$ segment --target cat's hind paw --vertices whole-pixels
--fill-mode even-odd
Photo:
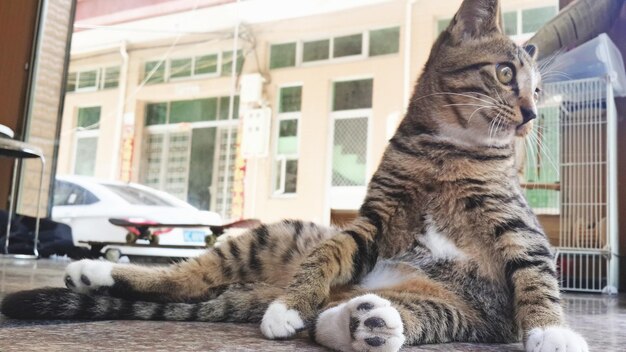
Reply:
[[[584,338],[575,332],[568,328],[553,326],[554,327],[538,328],[534,328],[529,332],[525,347],[526,352],[589,352],[588,346]]]
[[[81,260],[71,263],[66,267],[64,280],[66,287],[76,292],[86,294],[100,290],[106,287],[114,286],[114,280],[111,273],[114,264],[107,261],[95,260]]]
[[[315,333],[315,340],[326,347],[345,352],[367,351],[386,352],[394,352],[399,350],[404,343],[403,324],[398,312],[389,301],[374,294],[368,294],[354,298],[338,306],[326,310],[320,314],[317,321]]]

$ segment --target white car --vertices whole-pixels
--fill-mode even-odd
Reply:
[[[86,246],[85,242],[110,242],[119,244],[108,246],[120,250],[122,255],[147,255],[181,257],[198,255],[202,250],[184,249],[177,249],[173,246],[205,246],[205,236],[211,232],[207,227],[191,228],[172,228],[159,235],[159,244],[172,248],[125,246],[128,231],[124,228],[110,224],[109,218],[116,218],[161,223],[222,225],[222,220],[219,214],[207,211],[202,211],[183,201],[166,193],[139,184],[108,181],[82,176],[56,176],[52,214],[52,220],[67,224],[71,227],[74,243],[78,246]]]

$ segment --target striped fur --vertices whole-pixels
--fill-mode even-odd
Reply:
[[[514,162],[514,138],[530,132],[536,109],[535,94],[539,78],[533,58],[502,34],[498,26],[499,12],[498,0],[465,0],[446,31],[438,38],[415,89],[407,114],[388,146],[378,168],[369,183],[367,196],[355,221],[341,230],[293,220],[260,227],[230,240],[195,259],[163,269],[128,265],[107,266],[91,262],[73,263],[68,269],[68,289],[42,289],[9,295],[2,303],[2,313],[15,318],[146,319],[261,322],[262,332],[270,338],[286,338],[307,327],[317,342],[341,351],[396,351],[402,343],[413,344],[452,342],[501,342],[526,341],[526,351],[587,351],[584,339],[563,327],[563,318],[552,250],[518,183]],[[514,80],[504,83],[497,73],[504,65],[514,70]]]

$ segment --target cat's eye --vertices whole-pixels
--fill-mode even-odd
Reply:
[[[508,84],[513,80],[514,76],[514,69],[508,64],[498,64],[496,67],[496,74],[499,81],[504,84]]]
[[[533,98],[536,103],[539,99],[539,97],[541,90],[538,88],[537,87],[533,94]]]

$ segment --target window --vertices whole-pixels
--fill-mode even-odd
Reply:
[[[197,122],[223,120],[228,120],[230,97],[226,96],[223,97],[215,97],[191,100],[185,100],[168,102],[150,103],[146,104],[146,117],[145,122],[146,126]],[[238,119],[239,97],[235,95],[233,106],[233,119]]]
[[[96,90],[98,81],[98,70],[91,70],[89,71],[83,71],[78,73],[77,90]]]
[[[548,7],[533,8],[503,12],[503,19],[504,31],[506,35],[510,36],[527,35],[535,32],[557,14],[557,8],[554,6],[546,6]]]
[[[292,67],[296,65],[296,42],[291,43],[279,44],[271,45],[270,50],[270,69],[273,69],[287,67]]]
[[[212,74],[216,74],[218,71],[218,54],[213,54],[209,55],[199,56],[195,58],[194,75]]]
[[[104,78],[102,84],[102,89],[113,88],[115,88],[119,86],[120,67],[118,66],[112,66],[114,67],[110,67],[103,69],[104,73]]]
[[[53,200],[54,206],[64,206],[87,205],[93,204],[99,201],[99,200],[94,194],[82,187],[72,183],[64,181],[59,181],[55,181]]]
[[[83,91],[91,91],[118,87],[119,84],[120,66],[110,66],[112,67],[100,68],[91,70],[68,73],[67,77],[66,92]]]
[[[390,54],[397,53],[399,50],[399,27],[394,27],[383,29],[373,30],[369,32],[369,56],[374,56]]]
[[[76,90],[76,83],[77,75],[74,71],[74,73],[68,73],[66,85],[66,92],[72,92]]]
[[[334,82],[332,116],[334,121],[332,169],[331,186],[365,186],[369,116],[371,116],[373,80],[368,78],[363,80],[344,81]]]
[[[170,78],[188,77],[192,75],[192,58],[184,58],[182,59],[174,59],[170,60]]]
[[[352,57],[360,58],[391,54],[399,52],[399,37],[400,31],[399,27],[391,27],[389,28],[384,28],[330,38],[326,38],[281,44],[273,44],[270,48],[270,69],[286,67],[293,67],[301,64],[314,63],[318,63],[337,58]]]
[[[329,59],[330,55],[329,51],[330,49],[330,39],[325,39],[323,40],[319,40],[308,42],[303,42],[303,53],[302,62],[308,62],[324,60]]]
[[[222,76],[231,75],[233,62],[232,55],[232,51],[226,51],[222,53],[222,63],[221,72]],[[241,73],[244,62],[244,58],[243,54],[241,50],[237,50],[237,60],[236,65],[237,69],[237,73]]]
[[[146,84],[150,84],[161,83],[165,81],[165,62],[157,61],[149,61],[144,64],[144,70],[143,79],[146,80]]]
[[[333,41],[333,58],[336,58],[350,56],[359,55],[362,53],[363,35],[361,34],[352,35],[337,37],[335,37]]]
[[[538,8],[523,10],[522,13],[522,33],[533,33],[537,31],[543,24],[547,23],[550,19],[556,15],[557,11],[554,6]]]
[[[503,17],[504,33],[508,36],[518,35],[517,34],[518,32],[517,11],[513,11],[511,12],[507,12],[503,13]]]
[[[74,166],[74,174],[89,176],[94,176],[96,163],[99,125],[100,120],[101,108],[99,107],[86,107],[78,109],[76,134]]]
[[[451,21],[450,17],[446,19],[441,19],[437,21],[437,31],[436,36],[439,36],[442,32],[446,30],[449,25]]]
[[[275,195],[288,194],[295,194],[297,190],[298,156],[298,125],[301,112],[302,92],[302,86],[291,86],[279,88],[278,115],[278,128],[275,158],[274,169],[274,180],[273,189]]]

